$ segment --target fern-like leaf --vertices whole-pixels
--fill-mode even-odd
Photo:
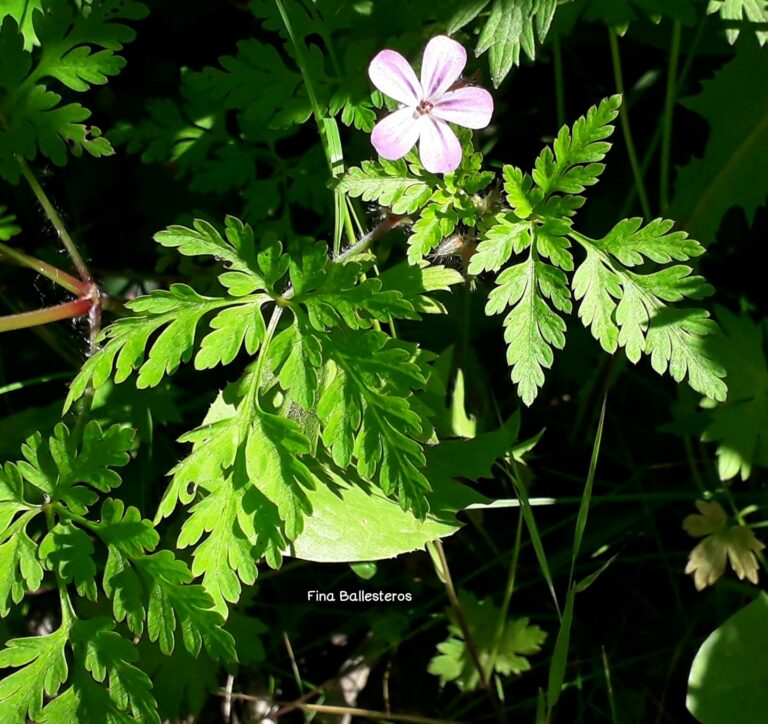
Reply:
[[[722,378],[726,372],[705,353],[703,338],[717,329],[705,310],[677,308],[668,305],[687,298],[700,299],[712,292],[711,288],[686,265],[674,265],[658,271],[644,274],[630,271],[627,267],[642,263],[644,257],[659,262],[686,260],[703,252],[699,244],[682,232],[670,232],[672,222],[657,219],[641,229],[639,218],[622,221],[602,239],[593,241],[579,235],[572,235],[586,250],[586,258],[576,271],[573,282],[575,297],[580,300],[579,315],[605,350],[612,353],[621,345],[632,362],[637,362],[642,354],[649,354],[654,369],[661,374],[668,371],[677,382],[686,378],[694,389],[713,399],[725,400],[726,388]]]

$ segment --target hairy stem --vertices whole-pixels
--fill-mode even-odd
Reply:
[[[614,75],[617,92],[624,97],[624,102],[620,105],[619,114],[626,147],[641,207],[646,220],[651,220],[651,211],[649,202],[631,131],[625,95],[622,69],[617,36],[615,31],[609,28],[609,37]]]
[[[83,281],[90,285],[94,282],[91,274],[59,215],[29,166],[24,158],[16,156],[24,177],[34,193],[56,231],[80,276]]]
[[[661,145],[660,194],[660,208],[662,215],[666,210],[669,204],[669,186],[671,145],[674,110],[676,100],[677,78],[677,68],[679,59],[682,29],[680,21],[674,21],[669,61],[668,65]]]
[[[54,266],[36,258],[25,254],[0,242],[0,257],[4,256],[20,265],[34,270],[45,277],[74,294],[78,296],[86,296],[88,292],[88,285],[83,281],[79,280]]]
[[[88,314],[94,303],[89,299],[80,299],[55,306],[29,312],[24,312],[0,317],[0,332],[9,331],[39,326],[66,319],[72,319]]]

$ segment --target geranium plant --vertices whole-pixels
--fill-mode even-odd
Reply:
[[[711,697],[694,689],[706,676],[707,648],[697,654],[689,695],[666,688],[696,651],[689,615],[716,628],[719,613],[698,610],[708,587],[726,591],[726,558],[738,577],[726,605],[731,614],[762,585],[764,502],[758,475],[765,465],[766,373],[759,268],[750,271],[728,242],[764,231],[765,86],[767,5],[733,2],[451,0],[444,4],[275,0],[189,6],[121,0],[37,0],[0,7],[0,376],[2,464],[0,468],[0,721],[238,721],[340,715],[407,721],[593,721],[599,710],[617,721],[692,715],[713,723]],[[689,626],[674,655],[648,643],[681,636],[676,616]],[[626,644],[622,622],[657,629]],[[682,527],[701,540],[688,556],[678,521],[697,505]],[[639,662],[652,661],[638,690],[629,683]],[[649,619],[639,610],[648,590],[657,590]],[[670,46],[647,40],[664,30]]]

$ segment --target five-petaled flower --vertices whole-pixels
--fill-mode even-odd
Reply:
[[[493,109],[493,99],[487,90],[467,85],[450,90],[466,66],[467,51],[457,42],[445,36],[436,36],[429,41],[423,55],[420,82],[411,66],[401,54],[392,50],[381,50],[369,64],[369,78],[381,92],[399,102],[403,107],[387,116],[376,124],[371,137],[372,144],[381,157],[390,160],[400,159],[418,142],[421,161],[426,170],[433,173],[447,173],[456,169],[461,161],[462,149],[458,139],[447,123],[452,123],[472,129],[484,128],[489,124]]]

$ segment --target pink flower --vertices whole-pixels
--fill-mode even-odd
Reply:
[[[447,173],[456,169],[461,161],[462,149],[458,139],[447,123],[452,123],[472,129],[479,129],[488,126],[493,110],[493,99],[485,89],[469,86],[449,90],[463,71],[467,57],[466,50],[457,42],[445,36],[436,36],[429,41],[423,55],[420,82],[411,66],[401,54],[392,50],[381,50],[369,64],[369,76],[374,85],[383,93],[404,105],[377,123],[370,139],[380,156],[391,161],[405,156],[418,140],[420,158],[426,170],[433,173]]]

